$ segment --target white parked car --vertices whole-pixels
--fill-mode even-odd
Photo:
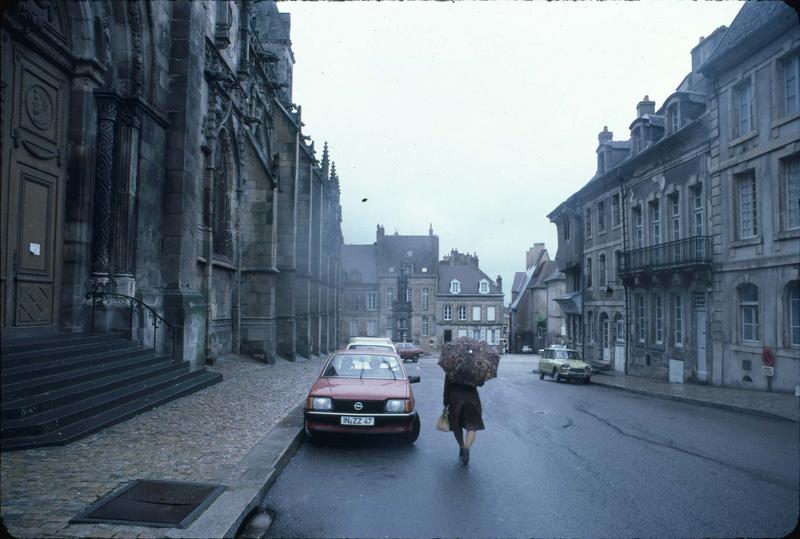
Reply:
[[[528,345],[523,345],[521,349],[521,353],[533,353],[533,349]]]

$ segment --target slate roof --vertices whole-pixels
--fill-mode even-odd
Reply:
[[[453,266],[444,264],[439,266],[438,295],[445,295],[459,296],[464,295],[481,295],[483,296],[495,294],[500,296],[502,293],[493,280],[490,278],[476,266],[464,265],[457,265]],[[457,279],[461,285],[461,294],[450,294],[450,284],[453,279]],[[482,279],[486,279],[489,283],[489,294],[479,294],[479,283]]]
[[[511,291],[512,293],[520,291],[522,288],[523,283],[525,279],[526,273],[524,272],[516,272],[514,276],[514,282],[513,280]]]
[[[717,46],[701,68],[702,72],[708,70],[727,56],[741,46],[756,46],[751,40],[759,34],[761,29],[771,26],[770,30],[762,34],[764,38],[777,35],[774,27],[775,23],[792,24],[797,24],[797,14],[788,4],[780,1],[748,1],[743,3],[742,7],[721,39]]]
[[[421,267],[428,267],[427,274],[435,274],[438,262],[438,236],[434,235],[386,235],[379,239],[377,252],[379,273],[388,273],[390,267],[394,267],[394,272],[399,273],[401,264],[406,261],[414,265],[414,274],[422,274]]]
[[[536,267],[535,275],[530,280],[526,288],[528,289],[541,288],[545,288],[546,286],[545,282],[558,268],[557,264],[553,261],[547,260],[541,262]]]
[[[565,274],[556,268],[556,270],[552,272],[549,276],[544,279],[545,284],[546,283],[557,280],[565,280],[566,278]]]
[[[350,276],[353,270],[358,270],[361,274],[361,282],[368,283],[377,283],[376,258],[375,245],[353,245],[343,244],[341,252],[341,259],[342,269]]]

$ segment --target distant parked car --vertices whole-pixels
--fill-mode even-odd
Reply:
[[[550,375],[557,383],[563,380],[578,379],[586,384],[590,383],[592,372],[592,367],[581,360],[580,355],[577,351],[563,348],[549,347],[543,351],[542,356],[539,361],[539,378],[543,380],[545,375]]]
[[[384,338],[355,337],[351,339],[346,348],[348,350],[358,350],[373,349],[396,353],[397,349],[390,339]]]
[[[403,360],[410,360],[414,362],[418,362],[420,357],[424,354],[424,351],[413,343],[404,342],[400,343],[395,343],[395,347],[398,353]]]
[[[528,345],[523,345],[521,349],[521,353],[533,353],[533,349]]]

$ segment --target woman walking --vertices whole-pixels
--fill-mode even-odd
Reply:
[[[482,409],[479,395],[476,387],[450,381],[449,377],[445,376],[443,396],[443,403],[448,409],[448,416],[450,428],[459,444],[459,455],[462,465],[467,465],[469,461],[469,455],[470,449],[474,442],[477,430],[485,429],[482,419]],[[467,430],[465,439],[462,430]]]

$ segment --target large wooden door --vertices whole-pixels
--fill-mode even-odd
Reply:
[[[66,153],[66,126],[69,88],[66,77],[42,56],[15,42],[11,35],[2,30],[2,80],[4,84],[2,116],[2,221],[0,262],[2,273],[0,327],[8,331],[27,328],[53,329],[57,326],[61,277],[62,233]]]

